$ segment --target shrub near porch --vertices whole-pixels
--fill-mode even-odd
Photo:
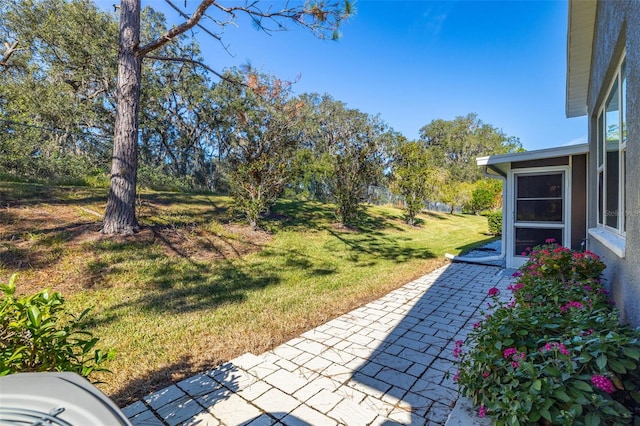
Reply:
[[[605,266],[595,254],[575,252],[557,245],[552,240],[530,252],[530,259],[515,275],[517,281],[510,287],[514,296],[508,304],[501,300],[498,289],[491,289],[489,295],[493,297],[492,312],[475,325],[466,342],[458,341],[454,352],[459,369],[455,377],[463,395],[471,397],[480,417],[490,415],[496,425],[520,425],[543,424],[607,425],[640,424],[640,332],[619,323],[619,317],[608,298],[608,293],[599,278]]]

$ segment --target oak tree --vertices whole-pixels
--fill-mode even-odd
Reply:
[[[514,137],[510,137],[500,130],[484,122],[478,118],[477,114],[472,113],[465,116],[460,116],[452,120],[437,119],[420,129],[420,141],[425,144],[436,162],[436,166],[444,168],[449,172],[450,178],[453,182],[474,182],[482,177],[481,171],[476,164],[476,157],[511,152],[516,152],[522,149],[519,139]]]
[[[110,15],[98,9],[92,2],[85,0],[62,1],[56,0],[7,0],[0,3],[0,41],[5,47],[0,66],[0,170],[10,174],[39,179],[78,178],[99,167],[109,156],[110,147],[109,142],[113,129],[112,113],[115,100],[115,80],[116,56],[113,41],[117,35],[117,25]]]

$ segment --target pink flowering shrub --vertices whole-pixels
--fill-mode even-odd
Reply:
[[[483,320],[475,323],[465,342],[457,341],[454,353],[458,370],[454,378],[463,395],[471,397],[481,417],[490,416],[496,425],[605,425],[640,424],[640,332],[620,324],[618,313],[608,300],[608,294],[599,277],[606,266],[594,253],[578,253],[549,242],[533,249],[529,260],[514,276],[515,282],[509,287],[513,297],[506,303],[497,289],[489,289],[491,312],[482,312]]]

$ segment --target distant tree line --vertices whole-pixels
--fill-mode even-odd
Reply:
[[[288,196],[334,202],[337,216],[344,224],[354,222],[372,185],[387,187],[404,198],[407,221],[412,224],[427,200],[443,202],[454,208],[477,212],[500,205],[498,186],[483,178],[474,160],[478,156],[522,150],[519,141],[470,114],[449,121],[437,119],[422,127],[418,141],[409,141],[379,118],[351,108],[327,94],[293,93],[293,84],[247,66],[214,72],[204,64],[197,41],[183,33],[158,48],[142,65],[139,119],[136,152],[138,185],[181,190],[207,190],[229,193],[252,226],[256,226],[279,196]],[[0,175],[4,179],[28,179],[53,182],[107,184],[111,164],[117,99],[118,21],[115,16],[100,10],[90,0],[11,0],[0,3],[0,41],[4,46],[0,70]],[[148,7],[142,11],[140,31],[141,44],[157,39],[170,30],[163,15]]]

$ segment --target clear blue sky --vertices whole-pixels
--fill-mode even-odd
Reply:
[[[357,14],[342,26],[342,38],[336,42],[319,40],[303,29],[291,25],[290,31],[267,34],[257,30],[246,20],[238,21],[239,27],[228,27],[222,37],[231,55],[216,41],[202,31],[196,31],[196,37],[204,51],[205,63],[216,69],[249,63],[261,70],[287,80],[301,79],[293,86],[295,93],[313,92],[327,93],[351,107],[373,115],[379,114],[386,123],[410,139],[417,139],[420,128],[437,118],[448,120],[473,112],[482,120],[509,135],[519,137],[525,149],[530,150],[586,142],[587,124],[585,117],[569,119],[565,117],[565,89],[567,1],[384,1],[363,0],[356,2]],[[169,22],[177,22],[175,15],[163,0],[142,0],[143,7],[149,5],[166,13]],[[185,11],[192,11],[200,1],[187,0]],[[174,0],[174,4],[185,7],[185,0]],[[210,21],[204,21],[207,28],[216,29]],[[101,5],[118,1],[98,0]],[[284,4],[265,0],[265,4]]]

